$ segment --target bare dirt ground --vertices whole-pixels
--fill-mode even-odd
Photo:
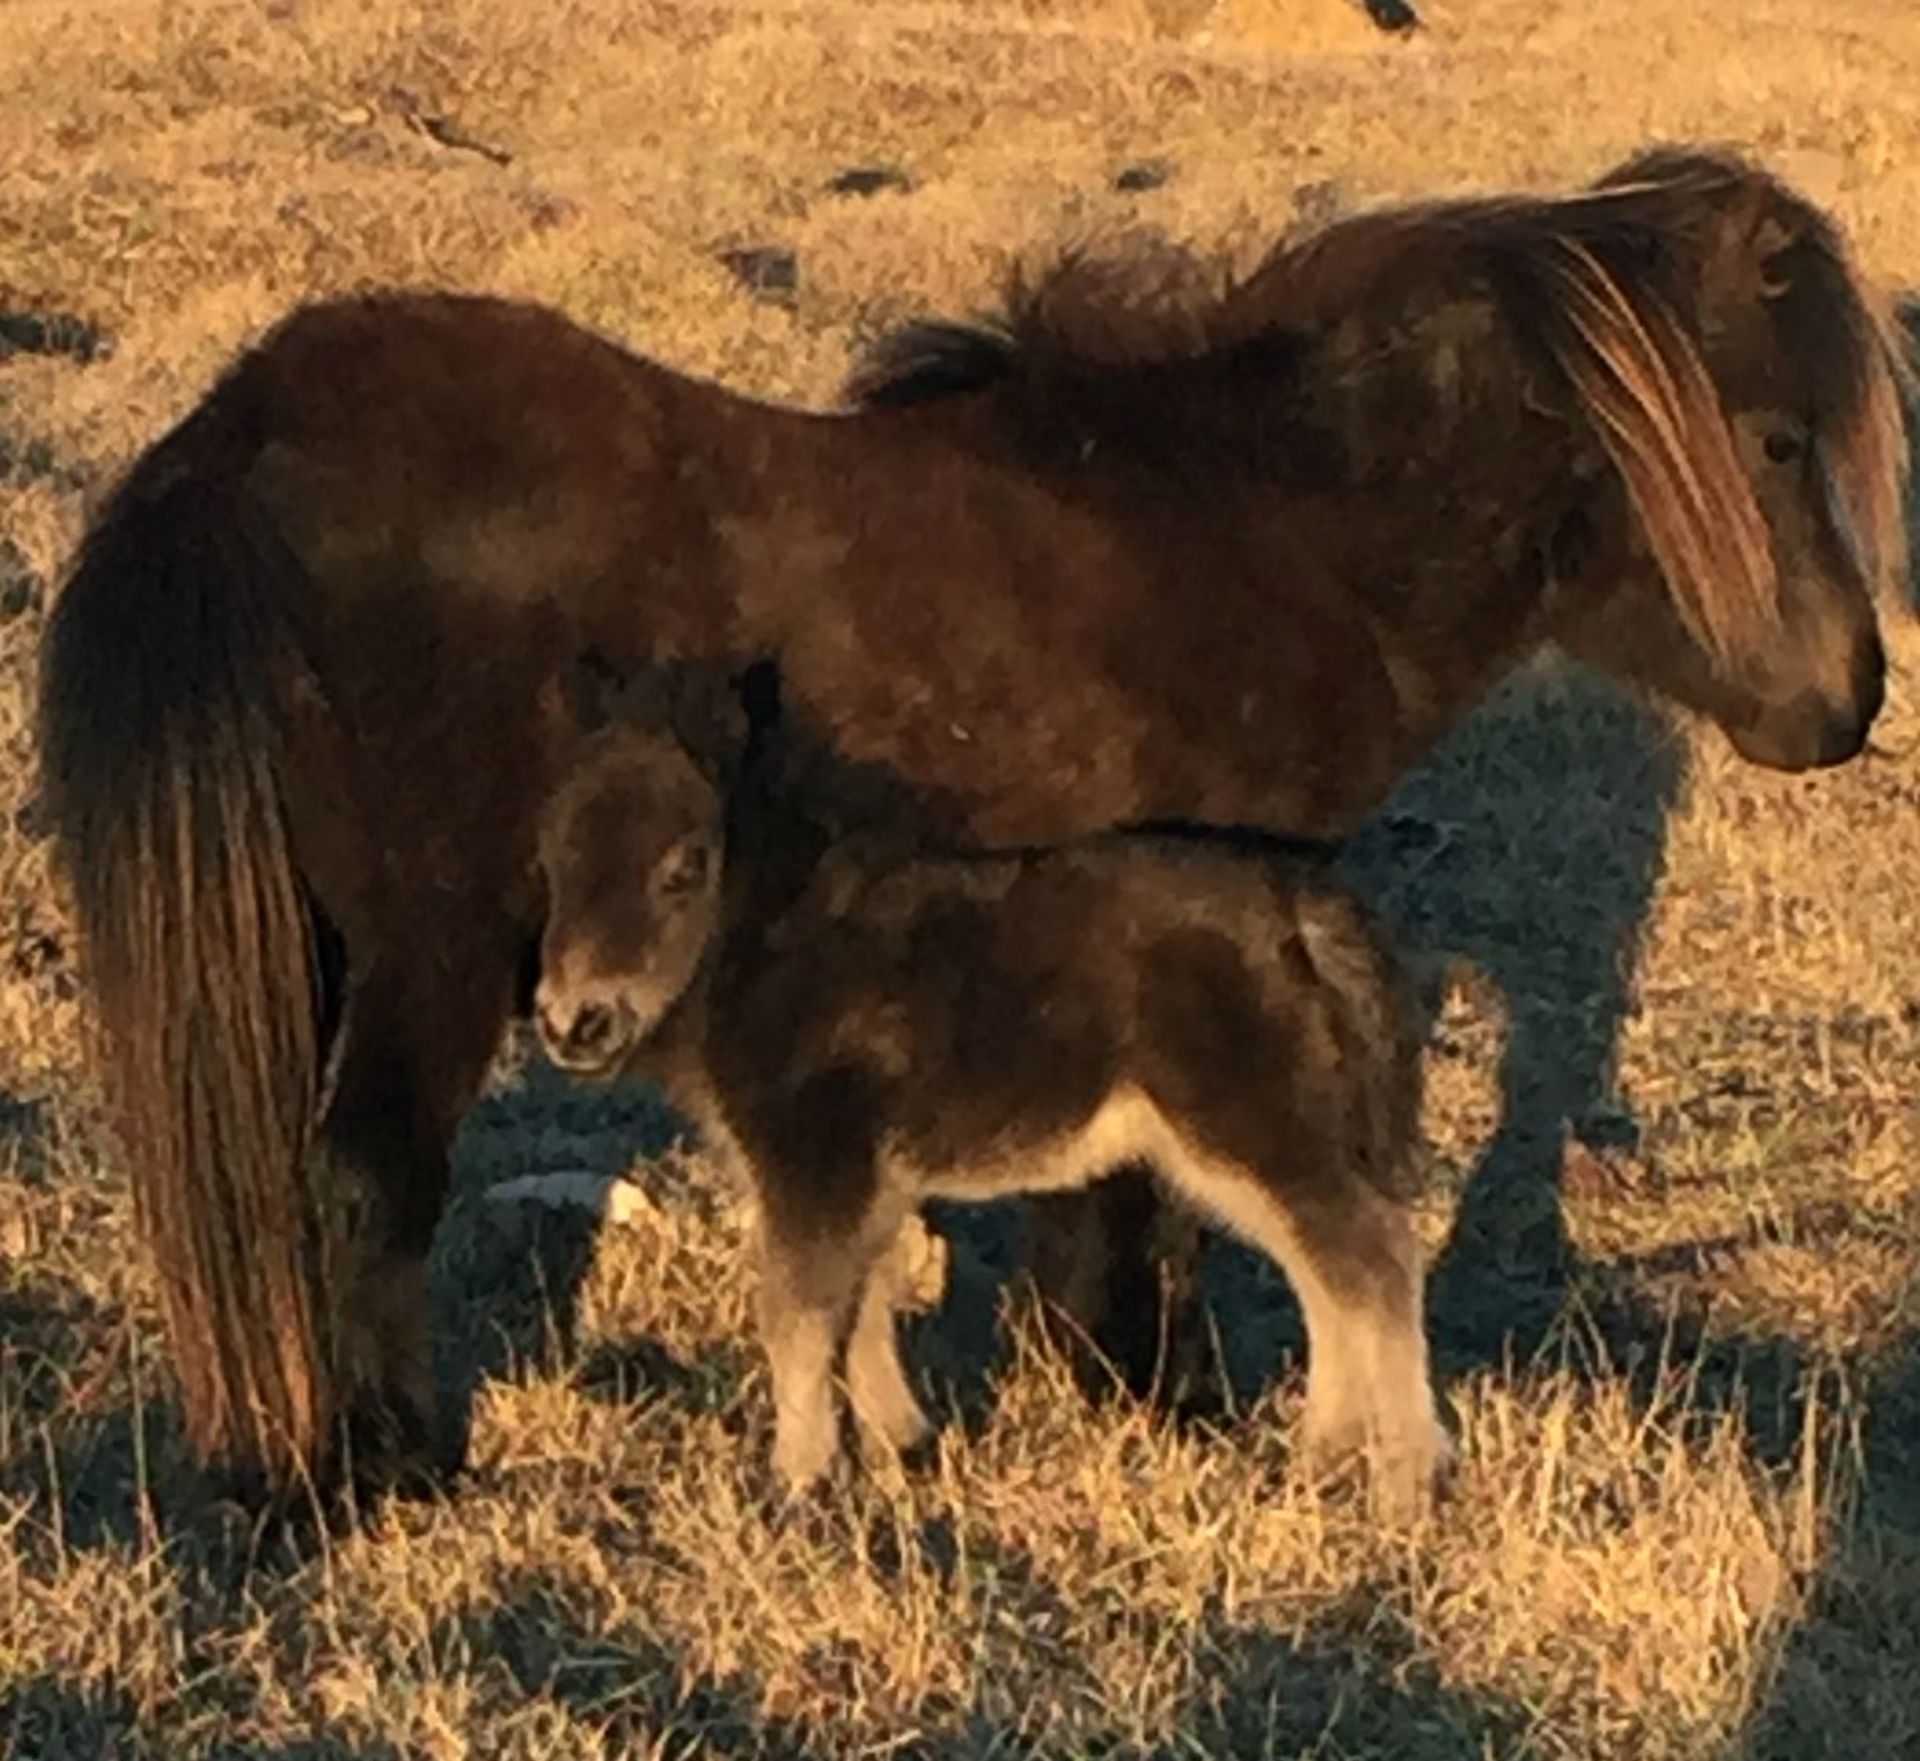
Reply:
[[[1836,774],[1786,780],[1551,669],[1511,690],[1402,791],[1353,857],[1431,973],[1432,1234],[1457,1227],[1433,1320],[1463,1459],[1450,1502],[1420,1535],[1376,1535],[1355,1503],[1295,1483],[1284,1447],[1299,1388],[1298,1323],[1277,1282],[1224,1248],[1209,1271],[1236,1411],[1219,1436],[1184,1435],[1123,1404],[1089,1407],[994,1301],[1017,1235],[996,1219],[955,1221],[954,1295],[913,1345],[951,1420],[934,1468],[903,1485],[860,1484],[826,1533],[770,1526],[752,1496],[769,1413],[749,1334],[741,1207],[695,1159],[656,1159],[671,1129],[654,1096],[574,1094],[541,1072],[505,1082],[470,1122],[443,1257],[448,1378],[471,1392],[474,1472],[445,1500],[375,1511],[358,1534],[298,1559],[168,1517],[178,1435],[121,1173],[100,1157],[76,1051],[76,983],[33,809],[29,688],[42,618],[90,493],[194,399],[233,349],[296,300],[368,283],[434,283],[538,297],[680,366],[764,395],[827,401],[857,339],[907,312],[988,307],[1007,263],[1141,223],[1243,263],[1286,223],[1383,196],[1578,181],[1652,138],[1726,140],[1761,153],[1838,211],[1876,275],[1920,284],[1920,12],[1891,0],[1419,0],[1423,31],[1386,38],[1351,0],[762,0],[381,0],[9,0],[0,23],[0,312],[71,314],[50,328],[0,316],[0,1726],[6,1756],[889,1756],[1896,1757],[1920,1751],[1920,1176],[1912,1082],[1920,1039],[1920,713],[1907,667],[1870,755]],[[488,1183],[540,1170],[634,1168],[630,1219],[605,1230],[481,1203]]]

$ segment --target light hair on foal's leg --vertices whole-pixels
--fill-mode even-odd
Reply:
[[[849,1403],[866,1442],[890,1454],[918,1443],[928,1426],[899,1358],[895,1314],[924,1278],[925,1245],[915,1219],[894,1203],[878,1201],[846,1236],[781,1236],[762,1205],[759,1323],[771,1375],[775,1408],[774,1471],[786,1495],[798,1495],[829,1476],[841,1457],[836,1373],[844,1346]]]
[[[911,1228],[904,1226],[867,1278],[846,1355],[846,1378],[849,1402],[867,1452],[882,1458],[911,1449],[925,1437],[930,1426],[899,1357],[898,1312],[913,1305],[923,1271],[917,1262],[926,1250]]]
[[[1157,1167],[1168,1183],[1243,1239],[1265,1251],[1285,1273],[1303,1308],[1309,1347],[1308,1382],[1301,1441],[1303,1458],[1315,1469],[1328,1469],[1357,1454],[1368,1461],[1376,1507],[1387,1520],[1407,1520],[1424,1509],[1450,1451],[1432,1393],[1423,1311],[1424,1253],[1406,1210],[1363,1177],[1343,1168],[1320,1169],[1312,1195],[1283,1195],[1273,1182],[1223,1157],[1207,1154],[1165,1121]]]
[[[768,1359],[776,1415],[772,1467],[782,1491],[790,1497],[805,1492],[831,1473],[839,1453],[838,1420],[833,1381],[835,1364],[858,1286],[850,1279],[824,1290],[800,1256],[782,1250],[764,1230],[764,1218],[758,1315],[762,1343]]]

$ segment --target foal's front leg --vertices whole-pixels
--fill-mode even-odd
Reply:
[[[832,1382],[835,1364],[860,1287],[858,1274],[842,1255],[811,1253],[795,1244],[780,1242],[764,1216],[757,1322],[769,1365],[776,1416],[771,1466],[784,1494],[800,1496],[829,1475],[839,1456],[838,1418]],[[844,1262],[837,1266],[821,1263],[834,1258]]]
[[[908,1451],[924,1439],[930,1427],[900,1358],[897,1315],[903,1310],[936,1306],[945,1287],[944,1241],[929,1230],[916,1212],[904,1220],[867,1280],[847,1352],[847,1379],[850,1404],[869,1453],[882,1456]]]
[[[915,1441],[924,1423],[897,1357],[892,1314],[907,1259],[898,1241],[910,1211],[882,1198],[872,1172],[842,1167],[843,1181],[821,1179],[823,1170],[796,1163],[779,1171],[796,1182],[789,1191],[761,1183],[759,1325],[769,1362],[775,1408],[774,1472],[788,1495],[798,1495],[828,1476],[840,1456],[835,1371],[852,1323],[856,1336],[849,1354],[850,1391],[857,1414],[885,1438]]]

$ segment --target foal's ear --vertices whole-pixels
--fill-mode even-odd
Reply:
[[[562,709],[579,733],[593,734],[616,722],[649,731],[663,730],[670,725],[673,708],[673,683],[663,668],[643,665],[631,671],[621,668],[594,647],[582,651],[564,671],[558,685]]]
[[[683,747],[711,777],[729,784],[737,774],[752,733],[752,724],[737,682],[722,665],[690,665],[679,670],[673,680],[672,725]]]
[[[576,731],[589,734],[599,731],[621,714],[627,682],[622,672],[597,649],[589,648],[578,653],[562,671],[556,683],[560,709]]]

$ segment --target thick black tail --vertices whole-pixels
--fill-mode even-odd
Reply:
[[[191,1443],[202,1460],[285,1484],[313,1467],[334,1426],[323,1234],[309,1151],[317,1123],[322,1055],[315,921],[292,861],[283,792],[284,690],[304,665],[293,622],[309,591],[300,563],[270,521],[240,493],[149,456],[94,523],[51,620],[41,678],[40,740],[54,834],[72,885],[99,1030],[103,1084],[129,1159],[140,1224],[157,1260]]]

